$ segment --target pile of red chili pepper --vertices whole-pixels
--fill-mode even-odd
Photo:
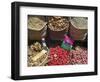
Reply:
[[[48,65],[67,65],[65,64],[69,63],[68,57],[69,53],[67,50],[65,50],[59,46],[57,46],[53,48],[50,48],[49,60],[50,60],[48,63]]]
[[[69,51],[65,50],[59,46],[57,46],[53,48],[50,48],[49,59],[48,65],[50,66],[53,65],[69,65],[82,64],[87,64],[88,62],[88,54],[87,49],[79,47],[75,47],[75,50],[73,50]]]

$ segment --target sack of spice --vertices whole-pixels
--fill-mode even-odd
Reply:
[[[39,18],[41,17],[37,16],[29,16],[28,19],[28,36],[29,40],[41,40],[41,37],[46,37],[46,33],[47,27],[46,24],[48,23],[43,20]],[[42,18],[43,18],[43,17],[42,16]],[[44,18],[45,20],[45,17]]]
[[[79,40],[83,41],[86,40],[87,33],[88,25],[88,18],[86,17],[74,17],[70,19],[70,27],[69,34],[71,37],[72,38],[75,40]]]
[[[63,35],[67,32],[68,32],[69,27],[69,23],[68,19],[60,16],[53,16],[55,17],[50,17],[48,25],[49,29],[49,35],[52,40],[63,40],[64,36]]]

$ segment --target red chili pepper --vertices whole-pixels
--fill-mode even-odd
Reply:
[[[65,50],[63,49],[59,46],[58,46],[54,48],[50,48],[50,55],[49,59],[51,60],[48,64],[49,65],[63,65],[67,64],[67,59],[69,58],[67,58],[69,53]],[[52,58],[53,59],[51,59],[51,58]]]

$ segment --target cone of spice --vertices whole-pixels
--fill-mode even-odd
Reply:
[[[49,29],[49,35],[52,40],[63,40],[64,36],[65,33],[68,32],[69,24],[69,20],[68,22],[67,18],[62,17],[58,16],[53,16],[55,17],[50,17],[48,25]]]

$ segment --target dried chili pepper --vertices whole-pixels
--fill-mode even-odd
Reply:
[[[69,53],[69,52],[63,49],[59,46],[52,48],[50,48],[49,60],[50,60],[48,64],[49,65],[63,65],[67,64],[67,57]]]

